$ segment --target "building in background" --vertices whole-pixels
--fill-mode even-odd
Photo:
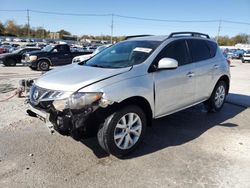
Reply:
[[[50,39],[59,39],[60,38],[60,34],[57,32],[50,32],[49,35]]]

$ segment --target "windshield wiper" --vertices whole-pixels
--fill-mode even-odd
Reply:
[[[91,65],[91,64],[87,66],[89,66],[101,68],[108,68],[105,66],[95,64]]]

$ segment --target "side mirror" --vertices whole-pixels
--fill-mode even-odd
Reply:
[[[158,63],[158,69],[176,69],[178,66],[178,61],[174,59],[170,58],[162,58]]]
[[[53,53],[57,53],[59,51],[57,49],[53,49],[52,51]]]

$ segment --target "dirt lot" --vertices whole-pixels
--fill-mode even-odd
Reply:
[[[246,187],[250,187],[250,111],[249,107],[250,95],[250,63],[242,64],[238,61],[234,61],[231,68],[232,76],[232,85],[228,101],[221,112],[216,114],[207,114],[200,105],[191,108],[158,120],[154,121],[153,126],[148,128],[145,141],[133,154],[124,159],[118,159],[112,156],[107,156],[97,144],[96,137],[78,142],[69,137],[62,136],[58,134],[50,135],[46,127],[41,121],[27,116],[25,112],[25,98],[13,98],[5,102],[0,102],[0,187],[130,187]],[[18,84],[18,80],[25,78],[34,78],[39,76],[39,72],[31,71],[26,67],[0,67],[0,100],[10,96]]]

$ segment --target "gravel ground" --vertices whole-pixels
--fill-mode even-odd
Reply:
[[[70,138],[58,134],[50,135],[45,125],[40,121],[25,115],[25,98],[14,97],[8,101],[0,103],[0,187],[130,187],[250,187],[250,155],[250,109],[237,104],[226,103],[222,111],[215,114],[207,114],[200,105],[185,110],[153,122],[153,126],[148,128],[145,140],[134,153],[123,159],[118,159],[103,152],[97,142],[95,137],[78,142]],[[39,72],[31,71],[26,67],[0,67],[0,100],[10,96],[18,84],[18,80],[24,78],[34,78],[39,76]],[[234,61],[232,71],[233,84],[231,94],[242,94],[249,100],[247,80],[250,80],[250,64],[242,64],[238,61]],[[240,74],[242,69],[245,74]],[[241,89],[242,85],[247,88]]]

